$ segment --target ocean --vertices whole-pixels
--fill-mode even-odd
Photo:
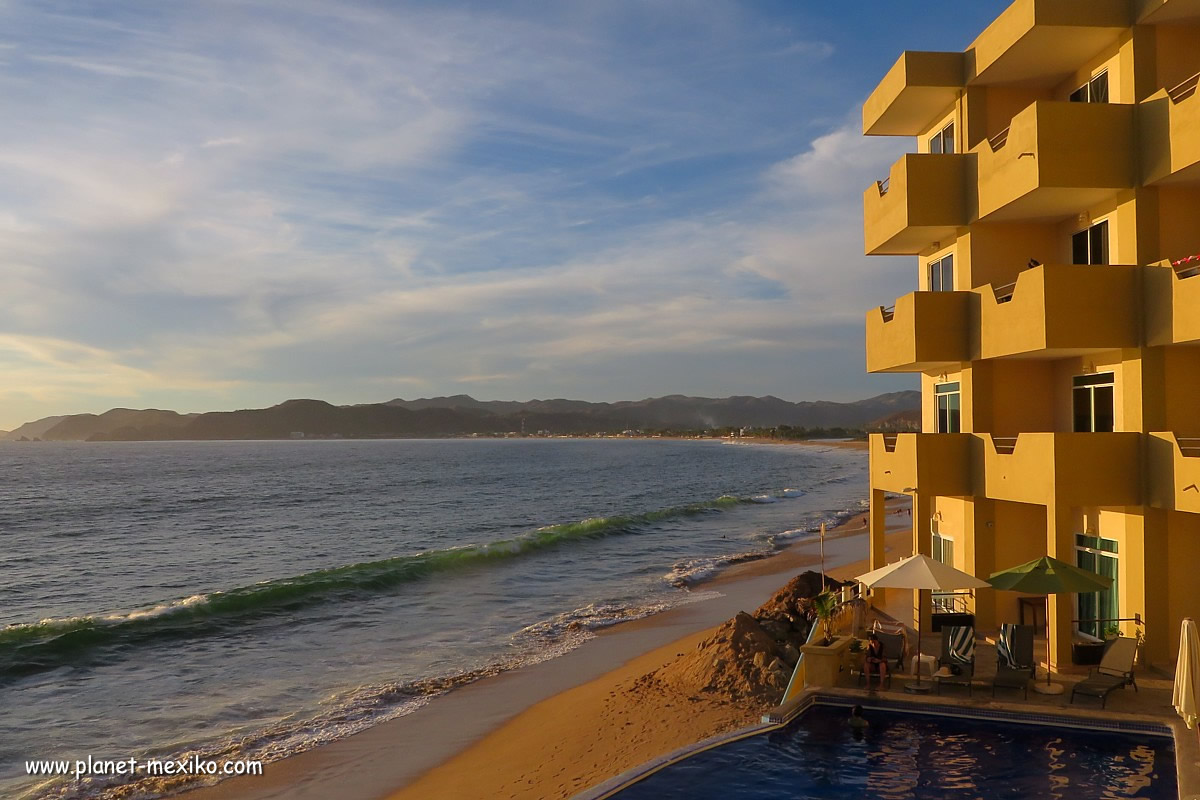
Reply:
[[[734,445],[713,441],[635,440],[439,440],[116,443],[101,444],[33,443],[0,447],[0,797],[102,797],[118,788],[153,797],[165,784],[110,778],[78,782],[27,776],[24,762],[35,759],[206,758],[277,759],[411,712],[458,685],[565,653],[607,626],[708,597],[704,581],[731,563],[768,556],[819,526],[862,511],[867,483],[865,454],[833,447]]]

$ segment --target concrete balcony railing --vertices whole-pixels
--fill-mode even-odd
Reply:
[[[1174,182],[1200,182],[1200,138],[1194,134],[1200,127],[1200,72],[1176,85],[1158,93],[1140,105],[1138,114],[1139,134],[1143,147],[1142,178],[1145,183],[1155,183],[1169,178]]]
[[[955,366],[970,360],[968,325],[972,292],[914,292],[899,298],[891,309],[881,307],[868,312],[866,318],[866,356],[868,372],[920,372]]]
[[[978,434],[983,450],[983,492],[987,498],[1042,505],[1058,502],[1073,505],[1137,505],[1141,503],[1140,433],[1024,433],[1012,438],[996,437],[989,434]]]
[[[1145,274],[1146,337],[1147,345],[1152,347],[1176,344],[1194,344],[1200,342],[1200,270],[1195,269],[1173,268],[1169,261],[1146,269]]]
[[[1200,513],[1200,438],[1179,438],[1171,432],[1148,434],[1148,468],[1150,473],[1148,483],[1148,503],[1158,508],[1195,513]]]
[[[864,134],[916,136],[932,123],[937,116],[946,112],[955,102],[964,85],[964,52],[929,52],[905,51],[864,103],[862,111]]]
[[[1006,130],[979,145],[974,150],[978,155],[978,217],[992,221],[1068,218],[1121,190],[1135,186],[1134,105],[1037,101],[1018,113]]]
[[[974,85],[1016,84],[1049,86],[1057,84],[1102,50],[1115,43],[1133,21],[1129,0],[1016,0],[984,30],[967,51],[966,73],[967,83]]]
[[[1005,287],[984,287],[980,289],[979,358],[1072,356],[1086,353],[1140,346],[1141,326],[1138,304],[1130,300],[1138,296],[1138,266],[1044,265],[1023,271],[1015,283]]]
[[[917,490],[922,493],[946,496],[969,496],[973,493],[970,465],[970,434],[905,433],[901,434],[872,434],[869,439],[870,471],[871,484],[874,488],[896,493]]]
[[[962,154],[907,154],[893,165],[886,180],[877,182],[863,194],[865,252],[870,255],[885,254],[916,254],[928,248],[931,242],[954,239],[959,227],[968,224],[970,213],[967,202],[968,160],[972,157]]]

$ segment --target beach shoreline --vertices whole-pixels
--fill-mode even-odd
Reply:
[[[664,752],[755,721],[761,711],[711,698],[680,698],[641,689],[631,695],[631,682],[685,652],[740,610],[752,611],[797,572],[821,565],[816,536],[798,540],[769,558],[732,565],[691,590],[715,596],[598,631],[595,637],[561,657],[480,680],[434,699],[417,711],[353,735],[265,765],[264,776],[233,779],[185,792],[191,800],[258,800],[336,796],[347,798],[567,797]],[[825,536],[826,563],[831,575],[855,574],[866,554],[865,513],[850,516]],[[903,547],[910,525],[903,497],[889,502],[889,518]]]

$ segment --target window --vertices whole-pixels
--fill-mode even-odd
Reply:
[[[961,391],[959,382],[949,382],[935,385],[935,396],[937,408],[937,433],[961,433]]]
[[[1082,264],[1105,265],[1109,263],[1109,232],[1108,221],[1104,220],[1072,235],[1072,259],[1074,264]]]
[[[1097,103],[1109,103],[1109,98],[1107,69],[1092,77],[1090,81],[1073,92],[1069,97],[1070,102]]]
[[[952,154],[955,152],[954,137],[954,124],[951,123],[937,133],[933,135],[929,141],[929,152],[933,154]]]
[[[1111,588],[1099,592],[1078,594],[1079,630],[1097,638],[1104,638],[1103,631],[1115,622],[1105,621],[1119,618],[1118,567],[1118,545],[1116,541],[1077,533],[1076,538],[1077,565],[1082,568],[1113,579]]]
[[[1114,373],[1108,372],[1074,377],[1073,385],[1074,432],[1110,432],[1114,431],[1115,386]]]
[[[954,290],[954,272],[953,253],[935,261],[927,263],[929,282],[929,290],[935,292]]]
[[[936,532],[932,533],[932,558],[941,563],[950,566],[954,566],[954,539]]]

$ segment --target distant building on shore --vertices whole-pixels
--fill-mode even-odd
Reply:
[[[1144,635],[1143,656],[1160,665],[1174,660],[1181,619],[1200,611],[1200,268],[1200,6],[1188,0],[1016,0],[963,52],[905,52],[862,106],[864,134],[915,137],[915,148],[864,194],[865,252],[916,257],[916,291],[866,314],[867,371],[920,374],[923,398],[922,432],[871,435],[871,566],[884,565],[884,493],[912,495],[914,547],[981,577],[1047,554],[1114,578],[1111,592],[1049,596],[1050,659],[1056,668],[1071,662],[1073,641],[1111,634]],[[1042,625],[1041,600],[1020,604],[1014,593],[983,591],[972,597],[933,597],[935,604],[969,611],[983,630],[1034,612]]]

